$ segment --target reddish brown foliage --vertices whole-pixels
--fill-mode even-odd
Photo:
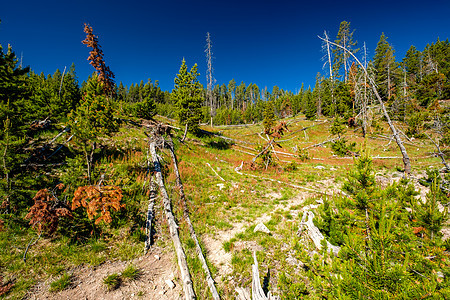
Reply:
[[[413,227],[413,233],[418,237],[422,237],[423,235],[426,231],[426,229],[425,228],[420,226],[421,227]]]
[[[354,127],[356,126],[356,122],[354,117],[350,117],[348,120],[348,126],[350,127]]]
[[[46,189],[41,189],[43,190],[38,191],[36,195],[33,199],[34,200],[34,204],[25,218],[30,220],[30,225],[35,228],[40,232],[44,231],[48,234],[53,233],[57,229],[60,217],[72,217],[70,210],[64,207],[60,201],[52,194]],[[56,186],[60,189],[64,187],[61,185]]]
[[[101,214],[95,221],[95,224],[98,224],[102,221],[109,223],[112,221],[110,210],[111,209],[118,211],[126,206],[120,203],[123,197],[122,190],[116,186],[104,186],[100,187],[96,186],[82,186],[75,191],[71,209],[74,210],[81,206],[86,208],[89,220],[93,220],[96,215]]]
[[[286,132],[284,131],[288,131],[288,128],[286,122],[282,121],[275,126],[271,128],[270,133],[272,137],[279,138]]]
[[[0,297],[6,295],[14,285],[12,282],[3,283],[3,278],[0,274]]]
[[[4,221],[0,219],[0,231],[3,231],[4,227]]]
[[[98,42],[98,37],[94,35],[92,27],[87,24],[84,24],[84,31],[86,34],[86,39],[81,42],[86,45],[92,49],[88,58],[90,60],[90,64],[96,69],[98,73],[99,79],[104,85],[104,90],[106,95],[113,95],[115,92],[114,86],[115,86],[114,80],[115,76],[112,72],[109,67],[105,64],[103,56],[103,52]]]

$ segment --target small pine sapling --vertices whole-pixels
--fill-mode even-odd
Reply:
[[[436,178],[430,186],[430,191],[426,195],[426,202],[419,201],[415,209],[415,216],[418,221],[418,224],[426,229],[427,234],[431,240],[434,240],[436,236],[442,228],[444,224],[448,218],[448,214],[445,208],[441,211],[439,209],[439,203],[443,200],[445,201],[446,196],[442,192],[439,187]]]

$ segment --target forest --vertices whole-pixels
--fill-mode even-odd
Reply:
[[[89,24],[84,25],[86,56],[93,69],[91,75],[79,82],[75,66],[49,74],[38,74],[20,64],[12,46],[0,47],[0,296],[6,299],[98,299],[413,299],[450,299],[450,225],[449,221],[450,169],[447,160],[450,149],[450,42],[437,39],[421,49],[411,46],[402,59],[398,59],[388,37],[382,34],[371,58],[365,46],[357,43],[349,22],[343,20],[334,39],[324,32],[318,56],[323,56],[324,66],[317,74],[314,87],[302,86],[296,93],[275,87],[269,88],[234,80],[216,85],[213,74],[210,33],[206,39],[207,83],[204,87],[198,79],[201,72],[195,63],[182,60],[171,91],[162,91],[157,80],[146,79],[127,86],[115,80],[115,75],[105,61],[100,39]]]

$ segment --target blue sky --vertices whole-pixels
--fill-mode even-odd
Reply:
[[[450,2],[442,0],[430,1],[342,1],[286,1],[282,0],[238,1],[163,0],[133,1],[98,0],[54,1],[23,1],[9,1],[2,3],[0,14],[0,42],[5,50],[7,43],[11,44],[18,57],[23,57],[23,65],[30,65],[35,72],[53,73],[58,67],[61,71],[74,62],[80,83],[93,71],[87,60],[89,49],[80,42],[85,38],[83,23],[88,23],[92,26],[105,54],[105,60],[115,74],[117,83],[121,81],[126,85],[148,79],[159,80],[162,90],[172,90],[174,78],[184,57],[189,67],[197,63],[201,74],[199,80],[205,85],[206,61],[204,51],[207,31],[211,33],[214,56],[213,64],[215,77],[218,84],[227,83],[233,78],[238,82],[255,83],[261,88],[267,87],[271,90],[274,85],[286,90],[297,91],[303,83],[313,86],[317,72],[326,73],[323,69],[321,42],[317,37],[326,29],[334,40],[341,21],[347,20],[355,31],[354,37],[360,47],[365,41],[371,58],[382,31],[396,51],[397,60],[401,60],[409,47],[414,44],[420,51],[429,43],[450,38]]]

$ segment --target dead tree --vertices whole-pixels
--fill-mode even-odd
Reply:
[[[380,104],[382,111],[387,121],[395,139],[398,146],[403,157],[403,161],[405,169],[405,175],[409,175],[411,172],[411,166],[410,159],[405,148],[396,128],[391,120],[383,102],[377,90],[375,82],[368,75],[367,69],[366,69],[352,52],[344,47],[333,42],[329,41],[328,37],[324,38],[317,36],[322,40],[330,44],[340,48],[349,53],[363,70],[370,82],[373,91]]]
[[[275,296],[272,295],[270,290],[266,296],[265,294],[262,287],[261,286],[258,267],[258,263],[255,252],[253,252],[254,263],[252,266],[252,300],[278,300],[279,298]]]
[[[195,294],[193,289],[193,285],[186,260],[186,256],[182,247],[180,239],[178,233],[178,226],[176,223],[175,218],[172,212],[170,200],[164,182],[161,170],[161,165],[159,161],[158,157],[156,153],[156,142],[154,138],[150,143],[149,148],[152,157],[155,175],[156,183],[158,184],[161,194],[163,200],[164,208],[171,236],[176,250],[183,288],[186,300],[196,299]]]
[[[174,166],[174,171],[176,176],[176,180],[179,191],[179,194],[183,205],[184,217],[188,226],[191,236],[195,243],[198,257],[202,265],[202,267],[205,273],[207,282],[214,300],[219,300],[220,298],[216,288],[214,280],[208,267],[200,245],[193,226],[189,216],[189,211],[187,205],[186,198],[178,167],[178,162],[173,148],[173,144],[170,138],[168,145],[169,150]]]
[[[210,113],[211,128],[213,125],[213,97],[212,88],[215,82],[215,79],[213,78],[212,57],[212,48],[211,37],[209,32],[207,32],[206,41],[207,42],[205,51],[206,55],[207,63],[207,99],[209,100],[210,106]]]
[[[326,44],[322,46],[324,50],[326,47],[327,55],[327,62],[324,63],[324,68],[326,64],[328,61],[329,66],[329,70],[331,83],[331,94],[332,102],[334,106],[334,109],[336,109],[336,103],[334,95],[334,85],[333,70],[331,56],[331,50],[330,45],[331,44],[327,43]],[[325,35],[327,41],[329,40],[328,35],[326,31],[324,31],[324,35]]]

